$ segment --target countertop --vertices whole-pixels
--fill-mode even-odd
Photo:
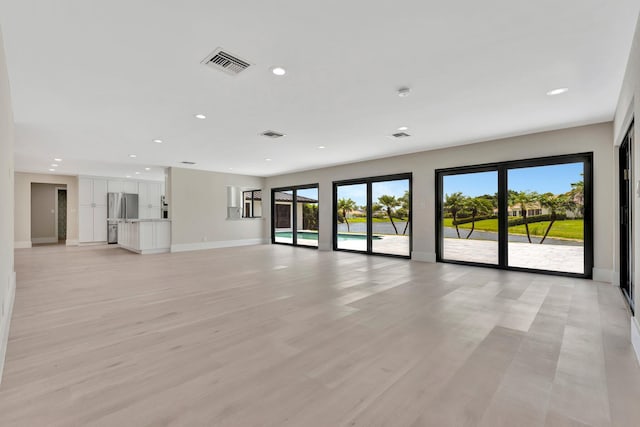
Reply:
[[[136,219],[126,219],[118,218],[114,219],[108,218],[107,221],[110,222],[120,222],[129,223],[150,222],[170,222],[171,220],[172,219],[158,218]]]

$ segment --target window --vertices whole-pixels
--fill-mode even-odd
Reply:
[[[592,153],[579,154],[437,170],[437,260],[478,265],[489,265],[505,269],[548,272],[556,274],[590,278],[593,262],[592,229]]]
[[[411,252],[411,174],[396,175],[366,178],[338,182],[334,182],[334,229],[333,240],[334,250],[341,250],[410,258]]]
[[[319,224],[318,199],[318,184],[272,189],[272,242],[297,246],[318,247]]]
[[[242,192],[243,208],[242,218],[257,218],[262,216],[262,203],[261,190],[249,190]]]

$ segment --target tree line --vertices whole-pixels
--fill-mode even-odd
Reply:
[[[376,213],[386,216],[389,220],[394,230],[396,235],[400,234],[396,224],[394,220],[406,221],[402,234],[406,234],[409,223],[409,213],[410,207],[409,192],[407,189],[401,197],[389,195],[382,195],[378,198],[377,202],[372,205],[372,212],[375,216]],[[361,209],[366,211],[366,206],[359,207],[351,198],[342,198],[338,200],[337,207],[338,218],[339,222],[347,224],[347,231],[350,232],[350,225],[348,219],[348,213]]]

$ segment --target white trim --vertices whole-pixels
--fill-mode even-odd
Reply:
[[[14,249],[29,248],[33,247],[32,246],[32,242],[30,241],[15,241],[14,244]]]
[[[593,268],[592,273],[592,278],[595,282],[596,281],[608,283],[613,283],[614,281],[614,273],[612,270],[604,269]]]
[[[16,281],[16,273],[12,272],[9,279],[9,287],[5,302],[7,306],[4,319],[0,318],[0,383],[1,385],[4,365],[9,334],[10,325],[15,297]]]
[[[144,255],[151,254],[169,253],[171,249],[167,247],[165,248],[144,249],[142,250],[134,248],[120,244],[117,244],[118,247],[135,253]]]
[[[55,243],[59,242],[57,237],[40,237],[38,238],[32,238],[32,244]]]
[[[79,244],[78,240],[71,240],[67,239],[66,242],[66,246],[78,246]]]
[[[215,249],[222,248],[242,246],[266,244],[268,243],[268,239],[259,238],[257,239],[245,239],[241,240],[219,241],[202,242],[183,244],[171,244],[171,252],[181,252],[199,250]]]
[[[640,363],[640,325],[639,325],[636,317],[631,317],[630,322],[631,320],[631,340],[637,359]]]
[[[423,252],[413,251],[411,255],[411,259],[414,261],[433,263],[437,262],[436,261],[436,256],[435,252]]]

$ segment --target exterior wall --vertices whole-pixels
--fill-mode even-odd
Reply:
[[[169,174],[170,184],[169,202],[172,225],[172,252],[262,243],[266,243],[264,218],[249,218],[227,219],[227,187],[232,186],[236,187],[262,189],[264,182],[263,178],[242,175],[211,172],[180,168],[170,168]]]
[[[3,36],[0,30],[0,381],[1,383],[9,331],[10,322],[15,292],[15,281],[13,248],[14,182],[14,168],[13,164],[14,154],[14,127],[9,83],[4,52]]]
[[[36,183],[45,184],[52,184],[60,186],[66,186],[67,190],[67,245],[78,245],[78,177],[74,176],[22,173],[15,172],[15,220],[14,231],[15,235],[14,240],[16,248],[30,247],[32,242],[31,223],[31,198],[32,184]]]
[[[435,169],[444,168],[558,155],[594,152],[594,244],[595,258],[594,279],[611,282],[612,278],[613,264],[614,197],[612,129],[611,122],[593,125],[527,135],[445,149],[435,150],[284,175],[267,177],[264,194],[268,195],[272,188],[319,183],[319,249],[330,250],[332,246],[332,185],[333,181],[409,172],[413,173],[413,260],[435,261]],[[270,233],[269,227],[265,227],[265,234]],[[265,212],[265,217],[270,216],[270,212]]]

